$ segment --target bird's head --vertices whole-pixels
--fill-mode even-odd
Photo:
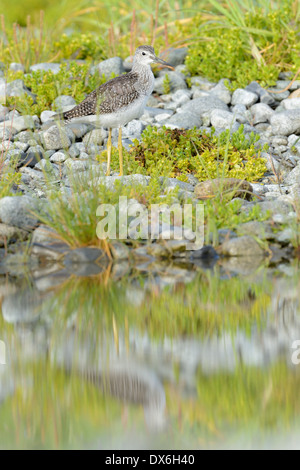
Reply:
[[[174,70],[174,67],[156,56],[154,50],[152,46],[144,45],[138,47],[135,52],[134,58],[134,62],[138,63],[142,65],[149,65],[152,63],[156,63],[161,64],[173,70]]]

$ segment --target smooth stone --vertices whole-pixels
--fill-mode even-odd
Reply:
[[[54,74],[56,74],[59,72],[61,64],[57,63],[39,63],[37,64],[31,65],[29,69],[31,72],[40,71],[38,70],[46,72],[50,71]]]
[[[263,88],[256,82],[254,81],[245,87],[245,91],[249,91],[255,93],[259,96],[260,100],[260,102],[269,105],[270,107],[274,107],[276,103],[276,102],[272,96]]]
[[[116,181],[120,181],[123,185],[129,185],[127,186],[134,185],[142,185],[146,186],[148,185],[150,180],[150,176],[148,176],[137,174],[132,174],[134,175],[118,176],[101,176],[97,178],[97,184],[101,185],[105,185],[108,189],[114,189]]]
[[[0,218],[3,223],[17,227],[27,230],[32,230],[38,223],[38,218],[29,213],[36,207],[37,201],[33,198],[29,196],[19,196],[15,197],[7,196],[0,200]]]
[[[160,58],[168,63],[174,67],[183,64],[188,53],[188,49],[187,47],[177,48],[172,48],[172,47],[165,50],[164,51],[164,52],[159,55]]]
[[[174,188],[174,189],[178,187],[183,190],[188,191],[194,191],[194,187],[192,184],[181,181],[175,178],[167,178],[161,177],[160,180],[164,187],[165,188]]]
[[[66,126],[68,129],[72,131],[72,132],[75,136],[78,139],[82,138],[88,132],[90,128],[89,124],[80,123],[72,122],[71,122],[66,125]]]
[[[214,109],[216,110],[212,110],[210,120],[211,118],[211,125],[214,127],[227,128],[227,129],[231,127],[234,123],[236,119],[234,114],[228,111],[227,111],[220,109]]]
[[[241,224],[237,227],[237,234],[240,236],[245,235],[249,235],[258,238],[262,240],[273,240],[275,237],[270,225],[269,224],[265,222],[253,221],[249,221],[249,222]]]
[[[68,95],[59,95],[53,102],[53,106],[60,112],[62,112],[64,106],[75,106],[76,104],[76,102],[74,98]]]
[[[71,140],[65,128],[59,128],[55,125],[53,125],[47,130],[42,133],[42,139],[44,146],[46,150],[57,150],[70,147],[71,143]]]
[[[225,79],[221,79],[216,86],[211,89],[210,93],[218,98],[226,104],[228,104],[227,105],[231,103],[231,99],[232,97],[231,93],[224,83],[225,81]]]
[[[130,255],[130,251],[128,247],[125,244],[118,241],[114,241],[114,240],[110,242],[110,247],[113,258],[119,260],[125,260],[129,259]]]
[[[240,237],[234,238],[227,240],[221,245],[220,250],[223,256],[241,257],[257,257],[257,256],[261,257],[264,255],[264,251],[258,243],[251,236],[245,235]]]
[[[221,192],[222,193],[230,194],[234,197],[241,197],[247,199],[251,199],[253,192],[253,188],[251,184],[244,180],[240,180],[235,178],[217,178],[212,180],[208,180],[200,183],[195,187],[195,196],[199,199],[206,199],[214,197]]]
[[[300,133],[300,109],[291,109],[293,110],[288,110],[278,113],[274,113],[270,121],[272,127],[272,131],[274,135],[288,135]]]
[[[9,69],[11,70],[17,72],[15,71],[20,71],[24,72],[25,70],[24,65],[20,63],[12,62],[11,64],[10,62]]]
[[[16,117],[10,120],[5,121],[0,123],[0,129],[4,127],[7,129],[11,129],[12,127],[15,131],[13,132],[20,132],[24,130],[31,129],[35,129],[35,120],[33,116],[27,115],[23,115],[25,116]]]
[[[122,74],[125,71],[122,60],[120,57],[113,57],[100,62],[100,63],[96,66],[98,70],[100,75],[105,75],[106,79],[110,79],[112,75],[118,76]]]
[[[4,297],[2,304],[2,311],[3,319],[8,323],[24,323],[33,322],[37,320],[40,316],[40,312],[38,308],[42,302],[40,295],[34,290],[30,289],[26,289],[13,294],[10,294]]]
[[[13,241],[22,241],[27,239],[28,237],[28,232],[20,228],[13,226],[1,223],[0,224],[0,247],[2,247],[9,243]]]
[[[175,128],[186,129],[190,129],[195,127],[199,128],[202,124],[202,120],[200,116],[199,117],[196,113],[192,113],[187,111],[185,112],[176,113],[167,120],[165,122],[166,127],[173,129]]]
[[[240,88],[237,88],[233,93],[231,103],[232,101],[232,105],[241,104],[245,105],[246,107],[250,107],[258,101],[258,97],[256,93],[251,92]]]
[[[107,132],[104,129],[100,128],[101,129],[95,129],[85,134],[85,135],[83,138],[83,143],[87,145],[92,144],[104,145],[103,144],[104,140],[107,136]]]
[[[296,98],[289,98],[282,101],[281,104],[286,110],[295,109],[300,109],[300,97]]]
[[[198,89],[206,91],[209,91],[214,88],[217,84],[213,82],[212,82],[205,78],[200,76],[193,76],[195,77],[191,77],[190,80],[192,86],[197,86]]]
[[[169,78],[169,84],[171,92],[174,92],[180,89],[184,89],[188,87],[185,80],[181,75],[176,72],[167,72],[162,76],[157,77],[154,81],[154,86],[153,91],[159,94],[163,94],[164,93],[166,76],[167,74]]]
[[[40,119],[42,123],[45,123],[52,119],[55,114],[56,116],[56,112],[48,110],[43,110],[40,116]]]
[[[103,262],[103,261],[107,262],[107,256],[104,250],[99,248],[89,247],[83,247],[81,248],[76,248],[69,251],[64,258],[64,265],[70,264],[93,263]]]
[[[68,158],[66,154],[63,152],[57,151],[59,152],[55,152],[50,158],[50,162],[54,163],[58,163],[58,164],[63,162]],[[79,155],[79,152],[78,153]]]
[[[88,163],[85,159],[84,161],[80,160],[73,160],[70,158],[68,158],[65,162],[65,167],[72,171],[79,172],[85,171],[88,167]]]
[[[188,112],[194,114],[199,117],[201,117],[205,114],[211,115],[211,112],[215,109],[221,109],[229,112],[228,106],[222,101],[218,98],[211,96],[202,97],[191,100],[180,108],[181,112]]]
[[[250,110],[253,117],[253,124],[255,124],[269,122],[271,118],[274,113],[274,111],[271,107],[266,104],[262,103],[258,103],[251,106]]]

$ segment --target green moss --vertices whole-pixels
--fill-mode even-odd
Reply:
[[[153,174],[170,177],[177,177],[183,181],[187,181],[187,174],[192,173],[201,181],[218,177],[232,177],[254,181],[262,177],[266,170],[265,162],[261,156],[261,149],[254,147],[260,137],[253,134],[247,139],[243,133],[243,125],[231,135],[229,131],[225,131],[218,138],[213,131],[210,135],[198,129],[184,130],[171,130],[164,128],[158,129],[149,127],[143,132],[141,144],[135,140],[135,145],[131,150],[131,157],[140,162],[146,174]]]

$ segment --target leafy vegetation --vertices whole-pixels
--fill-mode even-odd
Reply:
[[[160,129],[148,127],[143,133],[141,143],[135,140],[135,145],[131,150],[131,155],[143,165],[145,173],[178,178],[187,182],[187,174],[192,173],[201,181],[218,177],[233,177],[250,181],[255,181],[263,176],[266,170],[265,163],[261,156],[262,149],[258,149],[255,145],[260,138],[252,133],[248,139],[243,133],[243,125],[238,130],[230,135],[230,131],[223,132],[219,137],[214,134],[214,130],[209,134],[198,129],[184,130],[171,130],[164,127]]]

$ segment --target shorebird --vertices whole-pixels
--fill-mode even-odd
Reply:
[[[132,70],[126,74],[113,78],[93,91],[80,103],[70,110],[61,114],[56,115],[55,117],[62,118],[68,123],[75,118],[80,118],[91,115],[96,115],[99,121],[99,125],[109,129],[109,135],[107,145],[107,168],[106,175],[110,175],[111,153],[112,149],[111,136],[112,128],[119,128],[118,141],[118,146],[120,169],[120,175],[123,175],[122,134],[122,127],[132,120],[138,118],[142,115],[148,99],[153,90],[154,84],[154,76],[150,64],[155,63],[161,64],[169,68],[174,69],[171,65],[156,56],[153,47],[146,45],[137,47],[133,59]]]

